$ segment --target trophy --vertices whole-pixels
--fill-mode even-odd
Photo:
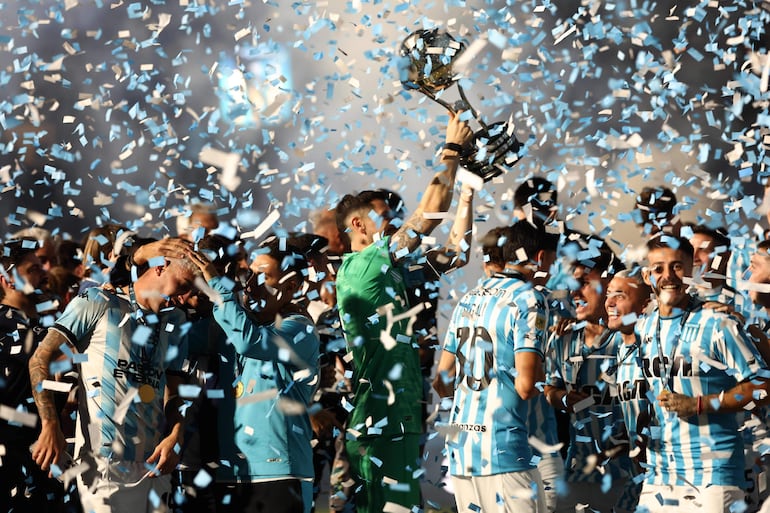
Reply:
[[[507,171],[506,166],[511,166],[519,159],[518,152],[522,146],[513,133],[513,125],[509,122],[499,122],[487,124],[476,109],[471,106],[452,66],[465,49],[465,45],[444,31],[435,28],[428,30],[419,30],[407,36],[401,45],[400,54],[409,59],[408,76],[401,81],[405,89],[417,90],[453,113],[460,111],[470,111],[482,128],[474,134],[472,148],[460,157],[460,163],[468,170],[481,177],[486,182]],[[461,99],[452,104],[442,99],[443,91],[456,84]]]

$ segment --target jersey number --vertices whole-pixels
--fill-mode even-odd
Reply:
[[[472,329],[468,327],[461,327],[456,330],[456,335],[459,340],[457,354],[459,366],[459,383],[464,379],[467,385],[471,390],[478,391],[486,389],[489,385],[491,372],[494,364],[492,339],[485,327],[477,327]]]

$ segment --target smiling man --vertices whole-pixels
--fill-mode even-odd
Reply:
[[[569,244],[577,247],[565,249],[576,258],[572,265],[573,290],[572,294],[577,321],[572,327],[552,338],[547,361],[547,375],[545,393],[551,406],[570,414],[570,442],[567,455],[564,489],[557,499],[557,512],[575,511],[577,504],[587,504],[590,509],[601,512],[629,512],[634,510],[638,496],[639,489],[630,479],[633,465],[627,456],[609,457],[619,451],[616,435],[624,435],[619,406],[603,376],[615,358],[619,342],[607,328],[607,314],[605,307],[607,285],[617,271],[623,268],[607,244],[595,236],[575,233],[571,235]],[[612,488],[606,489],[605,480],[610,480]]]
[[[648,471],[639,504],[654,512],[687,512],[691,511],[721,513],[731,511],[731,504],[744,499],[744,450],[735,413],[761,402],[767,396],[766,365],[736,319],[726,314],[702,307],[702,300],[688,295],[685,279],[692,274],[693,249],[688,240],[663,233],[647,241],[648,265],[644,280],[652,289],[657,300],[657,308],[636,327],[640,342],[640,365],[652,397],[658,398],[652,404],[652,424],[657,435],[647,448],[646,455]]]

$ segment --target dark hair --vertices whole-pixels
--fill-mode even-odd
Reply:
[[[325,256],[328,246],[328,239],[320,235],[300,232],[289,232],[287,243],[296,248],[302,253],[306,260],[311,261],[318,260]]]
[[[276,235],[270,235],[258,245],[257,254],[266,254],[277,261],[281,270],[284,275],[283,279],[289,276],[300,284],[304,279],[304,272],[308,266],[308,262],[302,250],[290,244],[288,237],[280,237]]]
[[[64,302],[68,294],[71,293],[73,297],[77,294],[80,282],[80,278],[70,270],[62,266],[53,266],[48,273],[48,289],[52,294],[60,299],[60,309],[65,306]]]
[[[689,241],[681,237],[666,233],[661,232],[650,237],[646,244],[647,250],[650,251],[657,249],[666,248],[682,251],[692,259],[695,251]]]
[[[506,263],[512,263],[519,264],[534,260],[538,252],[542,250],[555,252],[557,248],[559,237],[558,233],[550,233],[546,231],[545,227],[535,225],[526,220],[520,220],[512,225],[508,233],[506,234],[507,238],[502,247],[503,251],[503,257]],[[524,255],[520,254],[523,249]]]
[[[770,256],[770,239],[767,239],[762,241],[758,243],[757,248],[758,252],[763,252],[767,254],[767,256]]]
[[[406,210],[405,203],[400,195],[394,191],[388,189],[380,188],[373,192],[378,193],[382,193],[384,196],[384,200],[395,217],[402,219],[406,216]]]
[[[57,245],[56,265],[64,268],[70,271],[74,271],[78,266],[82,264],[82,245],[73,240],[60,240]]]
[[[382,200],[390,207],[388,191],[381,189],[378,190],[366,190],[356,194],[348,194],[343,197],[335,208],[336,212],[336,221],[338,230],[341,236],[345,238],[349,243],[349,238],[347,234],[347,229],[346,220],[352,213],[363,209],[370,210],[374,200]]]
[[[497,264],[503,266],[505,265],[506,261],[503,255],[503,246],[510,237],[511,226],[502,226],[491,229],[483,236],[480,241],[482,252],[485,257],[485,263]]]
[[[202,238],[198,243],[198,249],[206,254],[211,260],[217,271],[231,279],[235,279],[238,271],[238,261],[246,259],[246,253],[241,245],[237,241],[219,234],[214,234],[210,233]]]
[[[20,263],[28,256],[35,253],[40,247],[40,243],[37,239],[29,238],[24,238],[8,240],[2,244],[0,255],[0,263],[7,272]]]
[[[655,187],[644,187],[636,200],[636,207],[642,214],[642,219],[647,220],[661,217],[660,213],[669,216],[673,215],[677,200],[676,196],[671,189],[663,186],[657,186]]]
[[[620,261],[606,241],[599,237],[574,230],[564,233],[565,238],[562,247],[562,251],[573,267],[580,266],[599,271],[603,277],[612,277],[618,272],[625,269],[625,265]]]
[[[713,229],[705,225],[696,225],[689,223],[685,225],[691,229],[693,234],[699,234],[704,235],[712,239],[715,247],[725,247],[728,251],[730,248],[730,240],[725,230],[722,227]]]
[[[553,183],[541,177],[533,176],[523,182],[514,192],[514,207],[521,208],[526,205],[530,205],[534,211],[546,218],[550,216],[558,201],[558,194],[556,188]]]
[[[36,251],[40,246],[40,242],[36,239],[24,237],[26,238],[12,239],[4,242],[0,248],[0,264],[5,273],[11,274],[13,267],[19,264],[30,255],[34,255]],[[6,296],[4,290],[0,287],[0,301]]]

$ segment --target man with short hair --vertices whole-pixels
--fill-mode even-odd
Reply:
[[[545,224],[555,219],[558,209],[558,192],[554,184],[550,181],[542,177],[534,175],[523,181],[517,188],[514,193],[514,209],[513,213],[515,218],[520,220],[525,219],[538,223]]]
[[[654,292],[658,307],[636,326],[642,374],[647,383],[649,396],[657,399],[651,404],[654,435],[646,450],[647,474],[639,504],[655,512],[681,512],[724,513],[733,511],[733,504],[744,500],[744,449],[735,413],[765,402],[768,385],[766,364],[735,317],[702,307],[702,300],[688,295],[685,278],[692,276],[693,248],[687,240],[663,233],[647,241],[648,259],[645,281]]]
[[[582,234],[573,234],[569,244],[577,246],[569,251],[575,259],[572,264],[574,287],[572,294],[577,322],[563,332],[557,332],[550,342],[550,349],[547,359],[547,377],[545,393],[551,406],[570,413],[570,439],[565,466],[564,493],[559,494],[556,511],[573,511],[578,504],[587,504],[590,509],[604,513],[615,511],[634,511],[638,496],[638,488],[630,479],[633,466],[627,455],[622,454],[625,431],[622,426],[622,417],[616,398],[612,395],[604,377],[616,355],[618,342],[607,328],[607,313],[604,306],[608,284],[616,272],[623,268],[608,245],[598,237]]]
[[[645,186],[637,197],[632,215],[634,221],[641,231],[642,235],[646,237],[652,236],[661,231],[679,236],[681,225],[677,204],[677,198],[673,191],[667,187],[663,186],[646,187]]]
[[[472,137],[470,129],[459,115],[450,114],[441,161],[443,169],[437,172],[423,194],[418,209],[389,236],[389,225],[394,216],[381,192],[371,191],[357,195],[345,195],[337,206],[337,223],[341,233],[346,232],[352,252],[345,255],[337,277],[337,299],[344,333],[353,362],[354,405],[349,420],[347,447],[351,473],[357,481],[356,506],[360,513],[381,513],[388,502],[408,508],[419,507],[421,500],[417,476],[421,427],[422,378],[416,341],[410,327],[410,307],[405,288],[404,269],[409,255],[419,248],[423,236],[430,234],[441,221],[435,214],[445,212],[450,205],[460,154]],[[458,213],[465,206],[464,215],[471,219],[471,213],[467,207],[470,197],[461,195],[458,205]],[[457,238],[464,238],[466,229]]]
[[[170,474],[176,467],[182,442],[182,402],[177,390],[183,379],[182,367],[186,352],[184,333],[186,319],[182,311],[174,307],[177,299],[191,289],[198,268],[186,259],[163,260],[161,265],[154,266],[127,285],[126,289],[91,288],[74,299],[50,329],[31,359],[29,365],[31,383],[43,428],[31,456],[45,471],[63,461],[65,442],[54,406],[53,390],[48,383],[53,373],[51,364],[64,353],[70,365],[77,365],[79,370],[79,411],[75,449],[75,460],[89,467],[78,476],[78,490],[85,511],[97,513],[119,512],[136,513],[152,511],[159,501],[170,493]]]
[[[616,391],[629,441],[629,457],[643,459],[645,448],[650,436],[650,405],[646,394],[648,389],[639,364],[637,339],[634,330],[635,325],[643,315],[650,302],[652,291],[644,281],[642,269],[637,266],[629,270],[624,270],[617,273],[608,284],[605,305],[607,313],[607,327],[614,332],[614,337],[618,338],[616,359],[611,372],[606,373],[615,381],[610,383]],[[634,481],[641,482],[640,476],[634,475]]]
[[[557,481],[562,478],[564,471],[564,463],[559,448],[561,446],[555,411],[548,403],[545,395],[539,394],[529,401],[528,424],[533,454],[537,460],[537,467],[544,485],[544,494],[546,509],[549,513],[555,512],[557,501]],[[509,226],[495,227],[482,237],[481,242],[484,272],[487,277],[491,277],[498,273],[504,272],[506,263],[503,250],[510,230]],[[558,313],[561,312],[560,301],[551,298],[551,292],[546,287],[537,287],[544,294],[549,311],[548,320],[548,333],[559,318]],[[543,354],[549,354],[546,346]],[[552,265],[551,270],[556,266]]]
[[[544,487],[529,444],[529,402],[539,394],[538,384],[544,380],[543,362],[545,351],[548,310],[545,295],[535,286],[544,284],[555,257],[558,237],[524,219],[498,234],[502,249],[504,266],[461,299],[455,309],[449,326],[433,386],[442,398],[453,397],[447,429],[446,447],[458,511],[464,513],[502,509],[508,511],[542,513],[546,511]]]
[[[727,267],[732,255],[730,249],[730,239],[722,229],[713,229],[703,225],[685,224],[682,229],[682,235],[687,234],[694,251],[693,262],[693,283],[698,295],[706,301],[716,301],[730,306],[740,313],[747,313],[747,305],[743,304],[744,297],[734,288],[727,283]]]
[[[30,447],[38,437],[39,429],[35,405],[31,401],[32,396],[28,366],[29,359],[45,335],[45,328],[39,325],[35,296],[45,282],[46,274],[37,254],[38,244],[35,239],[9,240],[0,247],[0,408],[3,412],[0,416],[0,443],[3,449],[0,458],[0,511],[33,511],[38,512],[59,511],[63,492],[61,483],[49,477],[38,468],[31,456]]]

